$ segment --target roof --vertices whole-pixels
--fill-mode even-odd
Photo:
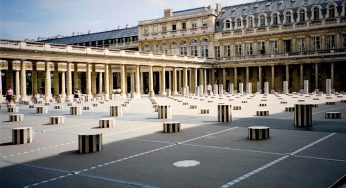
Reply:
[[[75,44],[88,42],[95,41],[107,40],[127,37],[138,36],[138,28],[137,26],[135,27],[127,28],[115,30],[100,32],[75,36],[65,37],[61,38],[51,39],[40,41],[43,42],[61,44]]]
[[[207,7],[197,7],[199,8],[187,9],[188,10],[175,11],[173,12],[173,16],[178,16],[191,14],[202,13],[209,10],[208,9]]]
[[[218,31],[222,30],[223,26],[223,20],[229,18],[233,20],[237,17],[245,18],[249,15],[253,15],[256,16],[262,13],[267,13],[267,15],[274,11],[278,11],[281,15],[284,10],[290,9],[294,11],[301,7],[306,7],[309,11],[312,6],[318,4],[324,7],[330,2],[327,0],[265,0],[261,1],[243,4],[231,6],[223,7],[220,14],[217,18],[220,24],[216,27],[217,32]],[[340,5],[343,3],[343,0],[335,0],[334,2]]]

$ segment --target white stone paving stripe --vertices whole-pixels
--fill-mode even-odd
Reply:
[[[294,157],[305,158],[311,159],[322,160],[332,161],[337,162],[341,162],[346,163],[346,160],[338,159],[327,158],[319,157],[308,156],[302,155],[294,155]]]
[[[233,180],[219,187],[220,188],[227,188],[232,186],[239,182],[244,180],[249,177],[262,171],[272,166],[281,161],[286,159],[291,156],[296,154],[321,142],[327,139],[336,134],[337,133],[332,133],[328,135],[309,144],[300,148],[289,154],[279,158],[260,167],[248,173]]]

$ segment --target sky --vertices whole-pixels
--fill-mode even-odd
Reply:
[[[162,17],[164,9],[171,8],[175,11],[211,5],[214,6],[217,2],[224,6],[247,3],[256,1],[254,0],[0,0],[0,39],[23,40],[27,39],[36,41],[38,37],[52,37],[58,35],[71,36],[73,32],[88,33],[89,30],[91,33],[127,27],[125,26],[136,26],[140,21],[158,18]]]

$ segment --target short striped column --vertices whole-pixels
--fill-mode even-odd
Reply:
[[[312,105],[310,104],[295,104],[295,111],[294,116],[295,126],[298,127],[308,127],[312,126]]]
[[[102,149],[102,133],[99,133],[95,134],[83,134],[78,136],[79,140],[79,153],[91,153],[99,151],[103,150]]]
[[[73,106],[75,104],[73,102],[69,102],[68,101],[67,106]]]
[[[256,113],[257,116],[269,116],[269,110],[257,110]]]
[[[169,105],[159,105],[158,108],[158,119],[172,119],[172,107]]]
[[[201,114],[209,114],[209,109],[201,109]]]
[[[197,109],[197,105],[190,105],[190,109]]]
[[[287,104],[287,101],[280,101],[280,104]]]
[[[326,112],[325,115],[325,119],[341,119],[341,113],[339,112]]]
[[[46,106],[51,106],[53,104],[51,102],[47,102],[43,104]]]
[[[123,116],[122,106],[118,105],[114,105],[116,106],[110,106],[110,116],[119,117]]]
[[[166,133],[171,133],[180,132],[181,130],[181,123],[179,122],[164,122],[163,125],[163,132]]]
[[[65,119],[65,117],[63,116],[52,116],[50,117],[49,118],[49,123],[50,125],[59,124],[63,124]]]
[[[63,109],[63,106],[61,105],[56,105],[55,104],[54,109]]]
[[[327,102],[326,101],[326,105],[335,105],[335,102],[331,101]]]
[[[312,108],[318,108],[319,105],[317,104],[312,104]]]
[[[115,127],[115,120],[111,118],[108,118],[104,119],[100,119],[99,122],[99,128],[108,128]]]
[[[248,103],[248,101],[241,101],[241,103]]]
[[[241,110],[241,106],[233,106],[233,110]]]
[[[232,105],[222,104],[218,104],[218,122],[223,122],[228,123],[232,122],[232,108],[231,110]]]
[[[36,109],[36,113],[40,114],[41,113],[48,113],[48,108],[45,106],[37,106]]]
[[[14,122],[23,121],[24,118],[24,114],[10,114],[9,116],[9,120],[10,122]]]
[[[266,107],[268,105],[265,103],[260,103],[259,106],[262,107]]]
[[[70,109],[70,115],[82,115],[82,110],[80,106],[71,106]]]
[[[93,107],[91,106],[83,106],[83,110],[89,111],[90,109],[91,111]]]
[[[92,106],[94,107],[98,107],[98,103],[93,103]]]
[[[33,105],[29,105],[29,109],[30,107],[31,109],[36,107],[34,106],[36,105],[31,104]]]
[[[296,107],[285,107],[285,111],[288,112],[294,112],[295,108]]]
[[[248,139],[253,140],[262,140],[269,139],[269,127],[261,126],[251,126],[253,127],[248,127]]]
[[[189,105],[189,103],[187,102],[183,102],[183,105]]]
[[[12,131],[12,143],[16,145],[18,144],[22,144],[31,143],[33,140],[33,131],[32,127],[19,127],[17,128],[13,128]]]
[[[7,108],[8,112],[13,112],[11,113],[19,112],[19,108],[17,107],[16,107],[12,106],[14,107],[9,107]]]

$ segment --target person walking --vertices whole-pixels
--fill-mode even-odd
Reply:
[[[7,104],[12,104],[13,100],[13,89],[10,87],[9,87],[6,92],[6,98]]]

